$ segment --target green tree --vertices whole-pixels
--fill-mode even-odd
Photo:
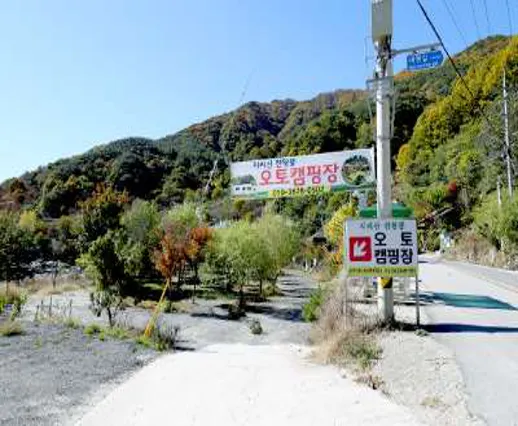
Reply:
[[[121,193],[116,191],[111,187],[105,187],[101,184],[97,189],[93,196],[81,204],[82,226],[82,236],[83,244],[87,244],[97,240],[100,237],[104,235],[110,230],[117,230],[120,226],[120,217],[124,209],[128,202],[128,197],[126,193]]]
[[[37,252],[34,240],[34,235],[27,229],[19,225],[19,218],[16,214],[4,211],[0,211],[0,280],[7,282],[18,281],[32,275],[33,271],[30,264],[37,258]]]
[[[128,265],[129,271],[133,276],[144,276],[148,277],[154,275],[154,269],[152,260],[153,252],[158,245],[159,237],[159,228],[161,217],[160,213],[156,204],[152,202],[139,200],[135,200],[130,209],[123,214],[121,219],[121,223],[125,239],[120,249],[123,256],[126,260]]]
[[[89,250],[78,260],[78,264],[84,268],[87,275],[93,282],[96,290],[91,293],[91,308],[96,315],[100,316],[105,310],[111,327],[115,324],[116,315],[122,307],[122,303],[123,297],[127,295],[130,279],[125,269],[125,262],[119,255],[117,248],[117,236],[114,231],[110,231],[91,244]]]
[[[282,272],[282,269],[290,263],[295,255],[300,251],[301,243],[301,235],[297,226],[291,221],[280,215],[266,214],[256,222],[254,228],[257,238],[256,244],[260,247],[258,248],[256,258],[261,271],[258,275],[260,280],[260,287],[259,291],[262,295],[262,283],[265,279],[275,285],[277,279]],[[264,251],[265,247],[266,253]]]

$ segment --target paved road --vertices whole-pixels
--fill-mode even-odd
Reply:
[[[491,426],[518,426],[518,274],[511,272],[453,262],[430,262],[421,265],[421,276],[423,283],[425,311],[435,337],[452,349],[462,370],[469,395],[469,407],[472,413],[480,417]]]
[[[77,426],[131,426],[168,425],[196,426],[200,425],[253,426],[414,426],[418,425],[409,411],[390,401],[380,393],[341,377],[334,368],[314,365],[306,359],[307,349],[291,345],[254,346],[238,344],[208,346],[199,351],[168,355],[159,359],[139,372],[112,393],[81,420]]]

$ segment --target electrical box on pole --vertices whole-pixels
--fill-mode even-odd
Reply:
[[[374,43],[384,41],[387,37],[391,37],[393,33],[393,0],[372,0],[372,36]]]
[[[387,40],[391,38],[393,33],[393,0],[372,0],[372,38],[375,44],[386,44]]]

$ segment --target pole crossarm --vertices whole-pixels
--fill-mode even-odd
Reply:
[[[417,53],[422,51],[426,51],[437,50],[441,47],[441,43],[431,43],[433,44],[429,44],[412,47],[410,48],[393,50],[391,51],[392,57],[394,57],[401,54],[412,53]]]

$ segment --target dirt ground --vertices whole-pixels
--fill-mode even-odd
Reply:
[[[48,308],[50,296],[34,296],[29,300],[22,318],[25,332],[22,336],[0,337],[0,425],[62,425],[73,424],[84,413],[117,386],[146,364],[160,356],[157,352],[144,348],[131,340],[124,341],[107,338],[102,342],[96,337],[87,337],[81,328],[75,329],[60,325],[38,324],[34,322],[35,314],[42,300]],[[188,351],[201,349],[211,344],[228,343],[242,343],[250,345],[267,345],[279,343],[307,344],[310,325],[302,320],[302,306],[316,284],[296,272],[280,278],[279,286],[284,294],[265,303],[251,304],[251,311],[240,321],[228,320],[224,300],[199,300],[193,305],[188,301],[189,313],[161,314],[160,325],[180,326],[178,349]],[[106,318],[94,316],[89,309],[89,297],[85,290],[52,296],[53,315],[70,314],[75,320],[84,325],[96,322],[106,326]],[[143,329],[151,313],[143,309],[130,308],[118,318],[124,325]],[[250,330],[251,320],[259,320],[264,331],[261,335],[253,335]]]

